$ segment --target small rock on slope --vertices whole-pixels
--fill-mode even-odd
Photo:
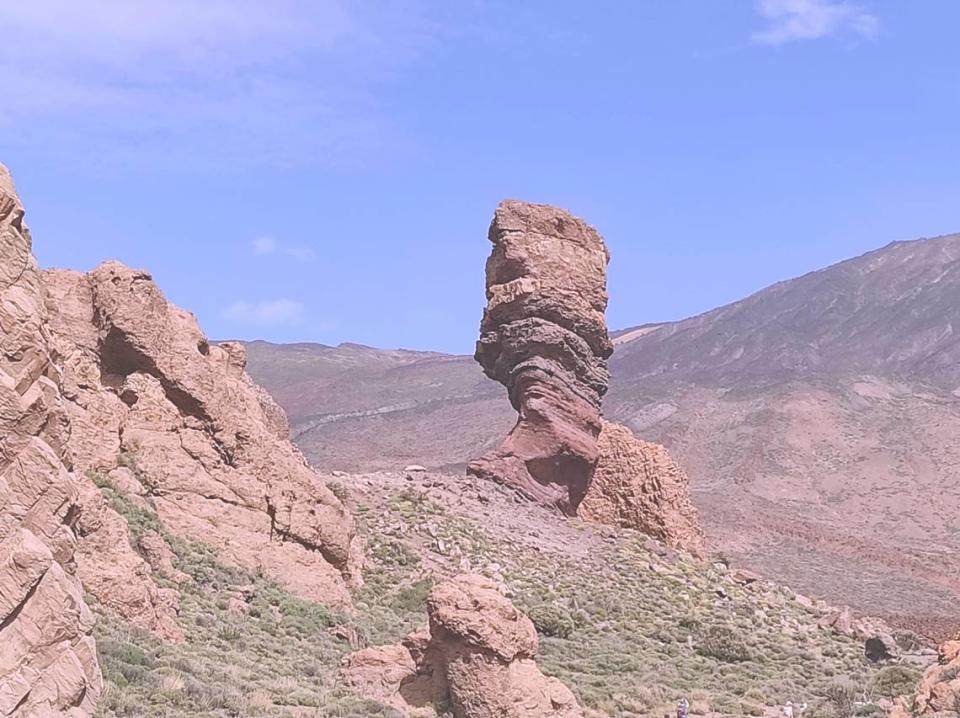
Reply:
[[[465,574],[435,586],[428,598],[429,629],[419,629],[398,645],[364,649],[348,656],[342,665],[339,678],[341,684],[361,694],[390,705],[404,715],[435,715],[434,705],[450,705],[454,718],[582,718],[583,714],[572,692],[557,679],[544,676],[534,661],[538,648],[538,638],[532,622],[501,593],[497,584],[481,576]]]

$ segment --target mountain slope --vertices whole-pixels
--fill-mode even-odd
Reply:
[[[960,302],[960,234],[896,244],[790,281],[778,283],[743,300],[682,322],[639,327],[616,333],[611,388],[603,411],[647,439],[664,443],[687,470],[706,529],[714,545],[738,561],[803,590],[903,621],[935,635],[949,630],[960,589],[958,511],[960,507],[960,449],[955,448],[960,425],[960,342],[953,329]],[[312,345],[280,346],[257,342],[248,346],[250,372],[288,410],[297,443],[320,466],[350,470],[390,468],[412,462],[454,468],[483,451],[510,427],[515,416],[501,389],[485,379],[472,359],[422,352],[385,352],[347,345],[335,348]]]
[[[779,283],[740,301],[678,323],[663,325],[631,341],[624,342],[613,360],[618,378],[624,381],[663,377],[711,386],[780,382],[819,375],[834,376],[840,373],[864,372],[909,378],[952,390],[960,383],[960,335],[954,332],[953,322],[960,293],[960,234],[892,244],[884,248],[789,281]]]

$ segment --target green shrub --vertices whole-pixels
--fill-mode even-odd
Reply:
[[[908,652],[912,652],[920,650],[925,646],[923,639],[913,631],[905,630],[894,632],[894,639],[898,647],[903,651]]]
[[[828,685],[824,691],[824,696],[833,710],[835,715],[843,717],[850,716],[854,713],[854,705],[857,699],[859,691],[856,685],[847,680],[838,680]]]
[[[732,663],[747,661],[751,659],[751,653],[742,636],[731,627],[722,625],[707,626],[701,633],[696,643],[696,651],[701,655],[715,658],[723,662]]]
[[[345,501],[349,495],[349,491],[342,483],[335,481],[330,481],[327,485],[331,492],[341,501]]]
[[[561,606],[550,604],[542,604],[529,609],[528,615],[539,633],[546,636],[567,639],[575,629],[575,623],[569,612]]]
[[[914,668],[902,665],[893,665],[882,668],[874,677],[871,684],[872,691],[877,695],[889,698],[895,698],[902,695],[909,695],[914,692],[921,676],[921,672]]]
[[[126,468],[139,477],[140,472],[139,471],[135,455],[130,452],[123,451],[118,454],[117,461],[118,466]]]
[[[392,607],[401,614],[406,613],[425,610],[426,601],[433,584],[433,580],[426,578],[400,588],[392,602]]]

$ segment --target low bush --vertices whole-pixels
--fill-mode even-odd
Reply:
[[[732,663],[750,660],[751,653],[744,640],[743,636],[731,627],[720,625],[715,625],[708,627],[700,633],[699,637],[695,639],[696,651],[701,655],[718,659],[723,662]]]
[[[871,683],[872,692],[877,696],[893,698],[914,693],[921,676],[921,672],[915,668],[903,665],[890,665],[882,668],[874,677]]]
[[[527,613],[539,633],[545,636],[567,639],[574,632],[576,625],[569,611],[561,606],[550,604],[541,604],[530,609]]]

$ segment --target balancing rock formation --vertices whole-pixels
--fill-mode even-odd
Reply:
[[[58,389],[59,371],[51,356],[39,274],[31,250],[30,234],[23,222],[24,213],[7,169],[0,165],[0,716],[91,716],[103,687],[94,641],[90,634],[95,621],[85,602],[73,559],[77,543],[76,527],[80,515],[78,478],[72,471],[67,446],[71,428]]]
[[[358,583],[360,558],[351,516],[288,439],[288,426],[282,410],[245,374],[245,349],[236,343],[210,344],[192,315],[169,304],[149,274],[109,261],[88,274],[57,269],[43,273],[47,300],[51,308],[51,329],[56,349],[63,358],[63,390],[73,429],[69,442],[79,469],[156,512],[165,532],[214,547],[222,559],[266,575],[304,597],[338,606],[350,605],[349,585]],[[175,597],[153,587],[148,566],[124,539],[124,521],[102,502],[98,490],[88,478],[86,488],[93,515],[82,523],[78,565],[85,588],[125,618],[166,638],[177,638]],[[154,536],[151,551],[139,547],[148,556],[163,552]]]
[[[454,718],[582,718],[583,714],[572,692],[557,679],[545,677],[533,661],[538,649],[538,638],[533,623],[499,592],[497,584],[481,576],[465,574],[435,586],[428,598],[429,627],[414,632],[398,645],[364,649],[348,656],[341,667],[339,683],[363,695],[387,704],[404,716],[437,715],[435,707],[449,706]]]
[[[468,464],[468,473],[514,487],[535,501],[594,521],[636,529],[697,555],[702,553],[703,537],[690,496],[687,477],[661,446],[640,441],[625,427],[601,420],[601,401],[608,388],[607,360],[613,350],[604,317],[607,304],[606,273],[609,255],[600,235],[585,222],[558,208],[509,200],[498,205],[488,236],[494,247],[486,265],[487,303],[483,316],[475,356],[486,374],[506,386],[512,404],[519,414],[518,423],[496,450]]]
[[[607,303],[606,271],[609,255],[600,235],[590,226],[562,209],[510,200],[498,205],[488,236],[494,247],[486,265],[487,299],[475,355],[486,375],[506,386],[512,404],[519,414],[518,423],[497,450],[468,464],[468,473],[510,485],[533,499],[572,515],[587,491],[598,456],[601,399],[607,390],[609,377],[606,361],[613,351],[604,316]]]

